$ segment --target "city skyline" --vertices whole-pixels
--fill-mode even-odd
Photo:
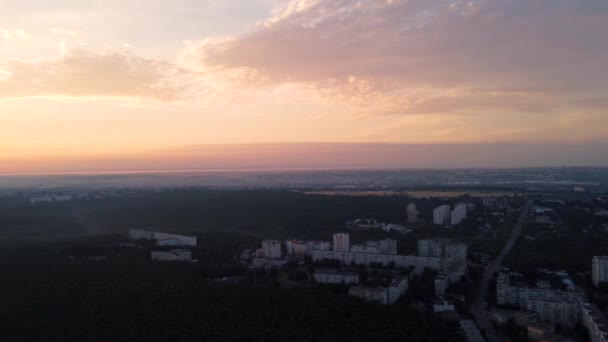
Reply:
[[[7,0],[0,15],[0,173],[25,173],[237,168],[462,167],[488,167],[608,165],[608,117],[606,113],[608,93],[608,4],[601,0],[568,1],[428,0],[423,1],[271,0],[197,1],[185,0],[170,4],[162,1],[57,1],[50,3]]]

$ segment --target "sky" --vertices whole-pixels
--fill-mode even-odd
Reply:
[[[483,166],[608,165],[608,123],[608,1],[602,0],[209,0],[3,0],[0,15],[0,173],[32,173],[153,169],[269,167],[444,167]]]

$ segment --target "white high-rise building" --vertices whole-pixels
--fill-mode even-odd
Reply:
[[[451,224],[454,225],[460,224],[467,216],[467,204],[465,203],[460,203],[455,206],[451,213]]]
[[[433,220],[434,224],[439,225],[447,224],[449,222],[450,218],[450,206],[448,205],[444,205],[437,207],[433,212]]]
[[[337,233],[333,235],[333,249],[334,251],[345,252],[349,252],[350,250],[350,237],[348,233]]]
[[[277,240],[264,240],[262,243],[262,247],[263,253],[266,258],[273,259],[278,259],[282,257],[281,247],[281,243]]]
[[[415,204],[414,203],[410,203],[407,207],[406,212],[407,210],[407,219],[408,223],[416,223],[418,219],[418,211]]]
[[[608,256],[594,256],[592,260],[592,278],[593,284],[597,287],[602,282],[608,282]]]

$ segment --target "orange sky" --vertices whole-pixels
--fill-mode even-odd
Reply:
[[[595,144],[608,141],[608,4],[603,0],[476,1],[416,0],[359,1],[341,0],[250,0],[204,1],[186,0],[170,4],[163,0],[52,1],[5,0],[0,15],[0,172],[36,172],[70,170],[95,168],[95,159],[116,161],[99,167],[115,169],[144,167],[163,151],[205,146],[212,152],[217,145],[308,143],[391,143],[424,144],[462,143]],[[167,155],[167,167],[185,167],[188,163],[173,161]],[[272,157],[291,165],[286,153]],[[313,159],[301,157],[303,166],[315,164]],[[589,161],[606,165],[600,154]],[[212,160],[224,160],[232,155],[227,153]],[[235,167],[242,156],[232,156]],[[198,154],[189,157],[195,161],[202,157]],[[553,161],[568,164],[569,160]]]

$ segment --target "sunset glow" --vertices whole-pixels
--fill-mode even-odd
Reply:
[[[115,0],[47,1],[4,0],[0,14],[0,173],[225,167],[292,167],[384,166],[388,167],[461,166],[457,163],[425,162],[425,154],[442,153],[442,144],[561,144],[590,153],[581,159],[551,158],[537,164],[608,164],[603,148],[608,146],[608,3],[604,0],[469,0],[359,0],[241,0],[119,1]],[[430,145],[429,150],[399,155],[411,161],[395,163],[388,158],[374,159],[378,143]],[[324,152],[327,145],[339,156],[342,146],[370,148],[348,162],[332,162],[333,157],[314,159],[308,154]],[[533,159],[513,157],[506,164],[536,165]]]

